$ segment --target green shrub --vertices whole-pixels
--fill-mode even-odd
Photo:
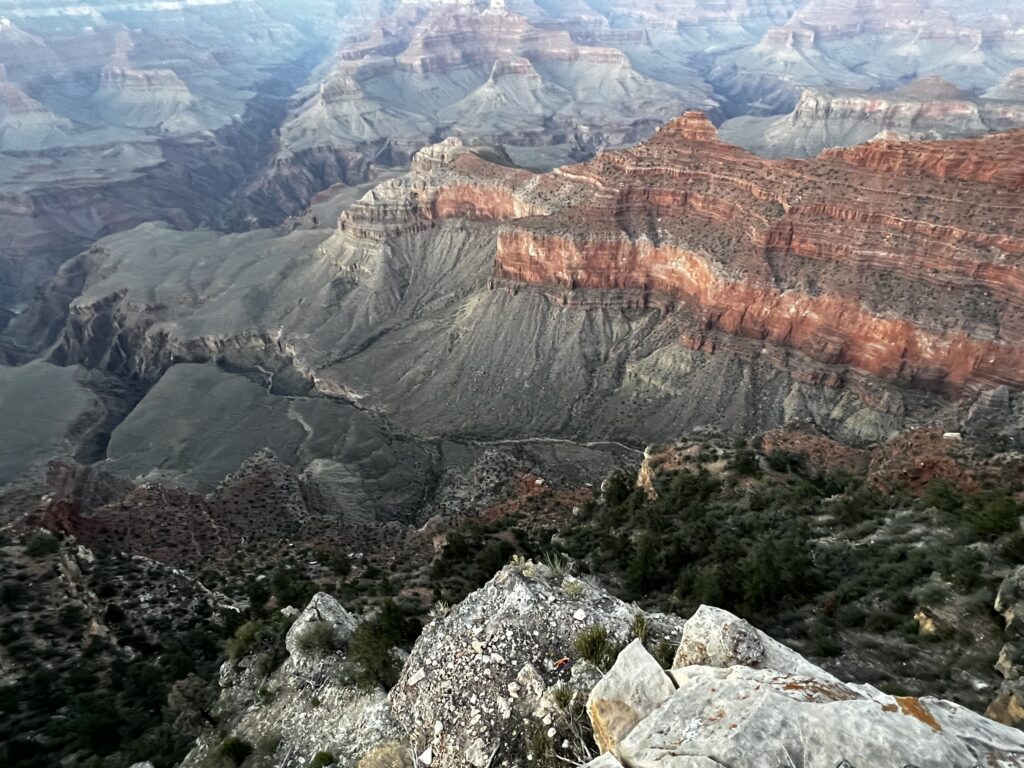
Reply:
[[[784,473],[794,472],[797,473],[805,471],[806,467],[806,455],[798,453],[776,449],[767,454],[766,459],[767,463],[772,470],[777,472]]]
[[[1020,506],[1009,495],[1003,495],[976,503],[972,503],[973,508],[968,515],[968,523],[973,533],[981,539],[993,539],[1003,534],[1020,530],[1020,517],[1022,513]]]
[[[835,636],[835,628],[830,621],[818,621],[811,630],[810,637],[812,645],[812,653],[817,656],[822,657],[834,657],[842,654],[842,648]]]
[[[563,683],[554,687],[551,692],[551,700],[559,710],[567,710],[573,698],[574,694],[573,688]]]
[[[574,646],[580,657],[605,671],[614,664],[621,647],[611,640],[606,629],[599,625],[593,625],[581,631],[574,640]]]
[[[1012,563],[1017,564],[1024,563],[1024,533],[1017,532],[1010,535],[1000,548],[1001,555]]]
[[[217,753],[231,761],[236,766],[241,766],[245,761],[254,751],[252,744],[236,736],[229,736],[222,741],[217,749]]]
[[[956,551],[952,559],[950,577],[955,586],[965,592],[973,589],[980,583],[985,560],[983,555],[975,549],[967,548],[961,548]]]
[[[299,650],[311,655],[323,657],[328,655],[339,648],[339,640],[338,633],[334,625],[327,621],[310,622],[299,636],[296,643]]]
[[[646,615],[642,612],[638,612],[634,617],[631,627],[631,636],[635,639],[639,639],[643,642],[646,642],[650,633],[650,629]]]
[[[28,599],[28,590],[26,585],[18,581],[9,580],[0,583],[0,602],[9,607],[14,608],[23,605]]]
[[[741,477],[756,477],[760,472],[760,465],[757,455],[754,451],[747,449],[743,449],[736,452],[733,457],[728,463],[728,467]]]
[[[930,481],[922,498],[923,504],[928,507],[934,507],[944,512],[955,513],[963,507],[963,497],[947,480],[936,479]]]
[[[629,476],[623,472],[619,472],[614,474],[605,481],[604,486],[604,496],[607,504],[611,506],[616,506],[623,503],[633,492],[635,484]]]
[[[864,624],[865,628],[872,632],[883,633],[891,631],[899,627],[906,619],[899,614],[889,611],[882,610],[872,612],[867,615]]]
[[[677,648],[673,644],[666,640],[661,640],[654,649],[652,654],[662,668],[668,670],[672,668]]]
[[[325,768],[326,766],[333,765],[336,761],[333,753],[326,751],[319,751],[314,756],[308,765],[308,768]]]
[[[418,622],[406,618],[400,607],[391,599],[384,601],[380,613],[375,619],[363,623],[355,630],[349,643],[347,658],[358,666],[357,682],[363,687],[380,686],[388,690],[397,683],[400,670],[392,651],[397,645],[414,640],[420,629]]]
[[[237,660],[248,654],[253,646],[256,637],[262,623],[256,621],[247,621],[238,627],[233,637],[228,640],[225,645],[225,650],[229,658],[233,661]]]
[[[553,768],[557,764],[552,737],[548,736],[545,728],[537,725],[530,734],[528,744],[528,755],[532,765],[540,766],[540,768]]]
[[[48,532],[40,531],[28,536],[25,541],[25,553],[34,557],[54,553],[59,550],[59,541],[56,536]]]

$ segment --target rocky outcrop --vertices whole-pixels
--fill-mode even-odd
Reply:
[[[296,637],[308,629],[318,615],[331,624],[342,638],[359,624],[339,603],[324,593],[316,595],[296,620],[288,634],[287,645],[289,656],[276,670],[267,670],[267,660],[256,654],[225,662],[220,673],[221,694],[218,712],[226,733],[253,744],[260,744],[267,757],[284,764],[308,765],[318,752],[329,752],[338,768],[354,768],[380,745],[404,745],[403,736],[389,709],[386,694],[379,689],[365,690],[342,681],[346,678],[345,642],[339,641],[334,649],[321,647],[315,652],[296,647]],[[224,734],[210,734],[201,740],[181,763],[182,768],[189,768],[205,765]]]
[[[844,684],[725,611],[703,607],[685,624],[683,641],[673,669],[667,674],[677,687],[631,729],[607,747],[610,753],[588,765],[637,768],[724,766],[742,768],[777,764],[829,768],[837,765],[894,768],[911,765],[933,768],[955,766],[1024,764],[1024,736],[948,701],[887,696],[870,687]],[[598,688],[607,697],[636,695],[622,681],[630,669],[657,667],[653,658],[639,659],[646,651],[634,647],[630,655],[623,654]],[[594,719],[595,733],[603,724],[600,717]],[[662,697],[660,680],[654,690]]]
[[[1024,724],[1024,653],[1024,566],[1020,566],[1002,581],[994,603],[994,609],[1004,617],[1007,641],[1002,647],[995,668],[1005,677],[998,693],[986,711],[988,716],[1001,723],[1018,727]]]
[[[795,652],[753,627],[747,622],[723,610],[708,606],[701,606],[686,623],[680,643],[672,663],[673,669],[694,666],[726,667],[742,665],[760,669],[786,669],[789,673],[815,677],[834,683],[839,683],[833,676],[806,661]]]
[[[266,732],[281,736],[274,753],[306,760],[317,749],[332,751],[343,768],[350,768],[368,754],[399,756],[423,766],[517,766],[554,759],[599,768],[762,768],[766,765],[943,768],[980,765],[1024,766],[1024,735],[946,700],[887,696],[871,686],[842,682],[729,612],[703,605],[687,622],[672,616],[646,613],[565,572],[562,565],[516,560],[454,609],[439,608],[406,660],[399,682],[387,697],[380,691],[358,691],[337,682],[344,650],[297,661],[294,652],[280,668],[264,679],[252,659],[226,663],[221,674],[223,712],[235,711],[229,732],[250,740]],[[310,619],[317,610],[348,622],[351,617],[327,595],[320,594],[301,615]],[[664,670],[648,649],[677,647],[671,670]],[[211,746],[203,740],[182,765],[198,765]]]
[[[674,693],[674,687],[662,668],[644,647],[641,639],[635,639],[619,653],[614,668],[590,691],[587,707],[589,716],[594,728],[594,738],[599,748],[604,752],[612,751],[626,735],[634,729],[637,724],[665,702]]]
[[[294,622],[287,632],[285,644],[288,653],[295,663],[308,663],[316,660],[317,656],[304,647],[303,637],[320,625],[326,624],[330,629],[335,644],[339,647],[345,647],[358,625],[356,619],[350,614],[335,600],[330,596],[322,592],[315,595],[303,611],[296,617]]]
[[[1024,385],[1024,351],[1015,333],[1024,326],[1024,231],[1013,211],[1024,183],[1024,169],[1018,159],[1024,131],[955,142],[880,141],[802,162],[762,160],[717,140],[713,126],[699,113],[689,113],[665,126],[651,142],[524,181],[521,172],[456,155],[449,167],[456,178],[432,190],[426,210],[419,195],[412,196],[425,219],[453,217],[480,220],[508,219],[498,232],[494,274],[501,281],[545,287],[571,297],[586,291],[630,291],[639,305],[681,303],[696,315],[699,331],[683,343],[712,352],[723,335],[755,340],[768,347],[789,347],[822,364],[861,371],[875,377],[957,393],[966,388]]]
[[[646,615],[588,582],[530,561],[504,567],[485,587],[469,596],[448,614],[429,624],[416,644],[399,681],[390,694],[392,710],[412,740],[418,754],[429,751],[432,766],[485,768],[489,765],[520,764],[534,730],[553,731],[549,737],[564,756],[583,757],[587,750],[562,717],[556,701],[558,690],[584,701],[601,673],[581,657],[575,642],[582,633],[595,628],[605,633],[609,649],[627,641],[638,614],[649,622],[649,641],[677,641],[682,622],[673,616]],[[634,701],[635,711],[643,711],[647,705]],[[592,702],[603,713],[609,705]],[[642,698],[649,703],[653,696],[642,693]]]

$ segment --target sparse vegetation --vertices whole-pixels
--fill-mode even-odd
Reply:
[[[235,736],[228,736],[217,746],[217,753],[221,756],[231,761],[234,766],[241,766],[249,756],[253,753],[254,749],[251,743]]]
[[[577,600],[582,599],[585,593],[585,589],[583,583],[577,579],[572,578],[572,579],[567,578],[562,584],[562,590],[570,599]]]
[[[706,459],[726,458],[724,472],[697,458],[656,478],[657,500],[648,499],[642,489],[626,487],[620,474],[605,482],[604,503],[592,503],[559,534],[564,548],[584,572],[595,573],[623,598],[686,617],[703,602],[731,610],[814,656],[829,657],[844,651],[850,629],[863,629],[884,639],[891,653],[917,639],[918,628],[912,616],[921,597],[919,590],[933,575],[951,586],[945,605],[973,605],[972,592],[984,586],[991,601],[997,564],[1024,562],[1024,536],[1020,531],[1021,506],[1014,497],[1022,488],[994,486],[966,495],[946,481],[932,481],[919,499],[900,492],[886,493],[847,472],[821,473],[811,470],[805,456],[777,450],[764,456],[745,444],[728,450],[706,448]],[[582,640],[581,656],[600,659],[600,634],[593,630]],[[955,637],[934,637],[932,655],[946,652],[959,659]],[[931,692],[949,685],[947,678],[918,662],[919,673],[937,682]],[[988,608],[983,606],[974,621],[993,622],[993,633],[999,631]],[[978,674],[988,674],[989,659],[978,659]],[[658,659],[666,666],[672,662],[667,647]],[[879,670],[892,667],[881,661]]]
[[[551,698],[556,707],[562,710],[567,710],[573,699],[574,695],[574,691],[570,686],[563,683],[554,687],[551,694]]]
[[[647,642],[650,630],[646,616],[643,612],[638,612],[634,617],[630,630],[632,638],[639,639],[644,643]]]
[[[592,625],[579,632],[574,641],[574,647],[579,656],[602,670],[607,670],[614,664],[621,647],[612,640],[604,627],[599,625]]]
[[[25,553],[31,557],[36,557],[56,553],[59,549],[59,541],[55,535],[45,531],[38,531],[27,536],[25,542]]]
[[[384,602],[377,617],[360,625],[354,632],[349,644],[348,659],[358,666],[356,681],[364,687],[380,686],[389,690],[397,682],[400,670],[393,652],[395,648],[413,641],[418,635],[421,627],[418,620],[408,617],[394,601],[389,600]]]
[[[328,621],[319,621],[310,623],[297,638],[297,647],[305,653],[315,656],[326,656],[339,648],[339,639],[337,629]]]
[[[336,760],[334,754],[329,751],[318,751],[308,764],[308,768],[326,768],[326,766],[335,764]]]
[[[676,645],[666,640],[661,640],[653,650],[652,654],[662,668],[667,670],[672,668],[675,655],[677,649]]]

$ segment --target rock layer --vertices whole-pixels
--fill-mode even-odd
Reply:
[[[713,352],[724,335],[797,350],[812,360],[890,380],[957,393],[969,388],[1024,385],[1024,220],[1022,212],[1024,131],[949,142],[879,141],[805,161],[766,161],[718,140],[711,124],[701,113],[688,113],[664,127],[650,142],[525,181],[521,172],[456,156],[450,166],[454,179],[417,198],[421,219],[457,217],[481,220],[508,219],[498,232],[494,277],[513,284],[534,285],[574,298],[588,291],[627,291],[640,304],[685,305],[699,317],[699,332],[683,344]]]

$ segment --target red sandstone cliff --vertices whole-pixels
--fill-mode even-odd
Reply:
[[[566,292],[625,290],[688,308],[697,319],[698,333],[680,342],[710,351],[729,337],[751,339],[770,348],[792,348],[816,361],[890,379],[959,391],[966,387],[1024,386],[1024,131],[946,142],[876,142],[802,161],[768,161],[718,140],[712,124],[700,113],[688,113],[665,126],[651,141],[627,150],[603,153],[592,161],[538,176],[491,162],[450,143],[447,156],[420,159],[420,181],[411,182],[415,212],[400,228],[448,217],[500,222],[494,268],[496,278]],[[342,225],[359,232],[381,209],[379,200],[367,210],[354,209]],[[433,176],[424,182],[427,161]]]

